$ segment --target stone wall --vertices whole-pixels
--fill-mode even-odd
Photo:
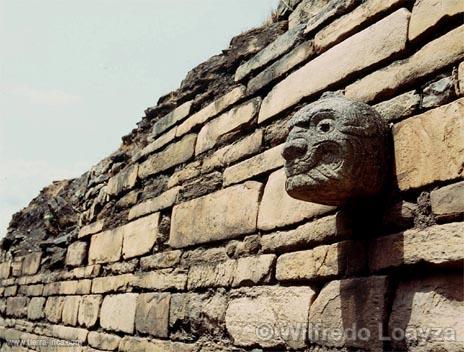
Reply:
[[[464,351],[463,258],[464,202],[464,2],[460,0],[288,0],[277,9],[273,22],[234,38],[229,48],[191,71],[178,90],[161,98],[130,134],[124,137],[120,149],[77,179],[53,183],[12,219],[7,237],[2,242],[0,273],[0,351],[286,351]],[[389,190],[377,203],[338,208],[295,200],[285,193],[282,148],[288,132],[285,124],[296,110],[326,92],[340,90],[348,97],[371,104],[391,126],[392,162]]]

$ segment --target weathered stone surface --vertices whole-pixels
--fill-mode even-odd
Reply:
[[[27,308],[27,318],[30,320],[36,320],[44,318],[45,314],[44,313],[44,309],[46,301],[46,297],[32,297]]]
[[[56,323],[60,322],[64,305],[64,297],[56,296],[48,298],[44,309],[44,313],[47,320],[51,322]]]
[[[271,280],[271,276],[274,265],[275,264],[276,256],[272,254],[267,254],[254,257],[244,257],[237,260],[234,276],[232,283],[232,287],[258,285],[256,284],[267,283]]]
[[[89,264],[104,263],[110,262],[114,262],[119,260],[121,255],[123,238],[124,233],[121,227],[112,230],[108,230],[98,234],[93,235],[91,239],[88,257]]]
[[[388,122],[394,122],[403,118],[408,117],[416,113],[420,107],[421,97],[416,91],[410,91],[405,93],[386,101],[380,103],[373,106],[374,109]]]
[[[400,4],[404,3],[404,0],[369,0],[364,2],[353,10],[347,14],[331,23],[331,24],[319,31],[314,38],[314,43],[316,48],[319,53],[347,38],[358,30],[363,24],[367,23],[380,14],[400,5]]]
[[[316,16],[310,17],[306,25],[304,32],[306,35],[314,31],[332,19],[349,11],[357,5],[356,0],[330,0],[319,12]]]
[[[101,307],[100,316],[100,324],[104,329],[124,332],[130,334],[132,334],[134,330],[136,303],[138,294],[132,293],[127,293],[125,294],[105,296]]]
[[[387,278],[383,276],[374,276],[372,277],[333,281],[326,285],[321,291],[311,307],[309,315],[309,327],[308,336],[310,342],[325,346],[361,348],[371,351],[382,351],[382,326],[387,314],[386,307]],[[371,338],[366,338],[367,334],[363,334],[361,329],[368,329]],[[349,329],[354,329],[354,333],[350,333]]]
[[[430,197],[431,202],[432,210],[435,215],[440,218],[442,217],[453,216],[464,213],[464,181],[450,185],[440,188],[431,192]]]
[[[294,199],[289,196],[285,189],[286,177],[283,170],[279,170],[270,175],[264,191],[264,194],[260,205],[258,219],[258,228],[262,230],[270,230],[300,222],[303,220],[322,215],[335,209],[334,207]]]
[[[202,124],[223,111],[227,108],[241,99],[245,96],[246,87],[242,86],[238,86],[229,92],[190,117],[179,126],[178,125],[176,136],[181,136],[192,130],[194,127]]]
[[[315,296],[315,292],[310,287],[260,287],[245,289],[238,291],[245,296],[231,300],[226,312],[226,326],[235,346],[250,346],[258,344],[263,347],[273,347],[284,344],[292,348],[301,348],[305,346],[308,314],[309,308]],[[289,334],[289,331],[295,331],[295,334]]]
[[[92,282],[93,281],[86,279],[86,280],[72,281],[64,281],[59,283],[59,294],[64,295],[88,294],[89,294]]]
[[[154,214],[150,215],[131,222],[123,226],[123,230],[124,236],[122,252],[124,259],[130,258],[148,253],[153,247],[159,236],[159,226],[160,216],[158,212]]]
[[[447,103],[452,100],[455,96],[455,82],[453,76],[449,76],[438,80],[426,86],[423,90],[421,106],[424,109],[434,108]]]
[[[81,296],[67,296],[64,298],[64,302],[62,314],[62,322],[67,325],[73,325],[73,326],[77,325],[78,317],[78,313],[81,300]]]
[[[226,252],[226,248],[223,246],[219,247],[205,249],[200,247],[195,249],[183,252],[181,260],[181,267],[189,267],[193,265],[204,263],[211,263],[223,261],[229,259]]]
[[[194,155],[194,148],[196,140],[196,135],[192,134],[186,136],[176,143],[170,145],[162,151],[152,156],[140,165],[138,176],[143,179],[151,175],[159,173],[179,164],[186,162]]]
[[[409,29],[409,34],[408,36],[410,41],[414,40],[427,31],[432,30],[439,22],[447,19],[452,16],[464,13],[464,3],[459,0],[430,0],[428,1],[419,1],[415,2],[412,12]]]
[[[404,50],[407,38],[407,28],[409,20],[409,11],[402,9],[351,37],[330,49],[290,75],[283,81],[276,85],[263,101],[257,122],[261,123],[288,108],[296,104],[303,98],[317,93],[331,85],[338,82],[349,75],[364,69],[397,53]],[[318,72],[317,76],[313,72]]]
[[[79,325],[89,328],[94,326],[99,316],[101,301],[102,303],[102,296],[98,295],[88,295],[82,297],[78,313],[78,321]]]
[[[28,296],[40,296],[44,293],[43,292],[44,285],[40,284],[36,284],[38,285],[34,285],[20,286],[19,293]]]
[[[7,316],[15,317],[18,318],[22,318],[27,316],[27,312],[29,300],[27,297],[8,297],[7,300],[6,312]]]
[[[346,96],[355,100],[367,102],[372,101],[381,96],[391,94],[401,87],[452,64],[464,58],[464,46],[461,45],[464,34],[464,26],[459,27],[432,41],[427,44],[407,59],[395,62],[391,65],[377,71],[365,77],[346,87],[345,92]]]
[[[173,173],[170,177],[168,181],[167,187],[170,188],[174,187],[186,181],[196,177],[200,175],[201,166],[201,162],[199,161],[195,161],[180,169],[180,170]]]
[[[195,344],[187,344],[179,342],[175,342],[160,340],[148,340],[135,337],[125,336],[121,341],[119,347],[119,352],[182,352],[193,352],[197,349]]]
[[[291,28],[262,50],[248,61],[241,65],[237,70],[235,74],[235,81],[241,81],[251,73],[265,66],[270,62],[280,57],[294,47],[302,38],[302,34],[304,27],[303,25],[298,25],[292,28]]]
[[[175,187],[163,193],[159,196],[148,200],[135,206],[130,209],[128,219],[130,220],[149,214],[153,213],[162,209],[170,207],[174,204],[177,199],[181,187]]]
[[[464,350],[464,314],[463,277],[459,274],[449,274],[443,273],[438,276],[432,276],[409,281],[402,281],[397,288],[389,323],[389,335],[392,340],[392,347],[396,350],[404,350],[417,352],[434,351],[443,351],[456,352]],[[399,338],[402,331],[409,331],[405,338]],[[425,333],[428,329],[429,333],[419,334],[420,330]]]
[[[18,287],[15,284],[14,286],[10,286],[6,287],[5,288],[3,295],[6,297],[12,296],[16,295]]]
[[[233,131],[239,130],[246,126],[252,125],[255,116],[258,112],[261,101],[261,98],[256,98],[242,105],[232,109],[203,126],[198,135],[195,151],[196,156],[212,148],[217,144],[221,137]]]
[[[131,273],[121,275],[101,277],[100,278],[96,278],[92,280],[92,293],[98,293],[117,292],[126,290],[133,282],[137,279],[135,275]]]
[[[262,184],[257,182],[246,182],[246,183],[225,189],[221,191],[177,205],[173,210],[169,245],[175,248],[180,248],[195,244],[204,243],[228,238],[232,238],[238,235],[247,234],[256,230],[256,222],[258,210],[258,203],[262,188]]]
[[[13,277],[17,277],[22,276],[22,268],[24,260],[24,257],[16,257],[12,260],[11,265],[11,273]]]
[[[7,279],[10,275],[11,269],[11,265],[10,261],[7,261],[0,264],[0,279]]]
[[[371,271],[376,271],[387,268],[396,267],[403,265],[415,264],[421,262],[440,264],[458,261],[464,259],[464,254],[462,250],[462,244],[464,240],[464,223],[460,222],[441,225],[437,225],[421,230],[416,229],[408,230],[403,233],[382,237],[377,239],[372,242],[370,250],[369,265]]]
[[[458,76],[457,89],[457,93],[459,96],[463,96],[464,94],[464,62],[461,62],[458,67]]]
[[[176,128],[172,128],[172,129],[165,133],[159,136],[152,142],[142,149],[140,153],[138,153],[134,156],[133,161],[135,162],[139,160],[143,157],[152,153],[160,149],[175,139],[177,130]]]
[[[151,256],[140,258],[140,266],[142,270],[157,269],[169,268],[179,264],[182,253],[182,250],[174,250],[160,253]]]
[[[183,186],[178,198],[177,202],[180,203],[206,195],[214,192],[220,189],[222,185],[222,173],[218,171],[213,171],[213,172],[203,175],[202,176],[187,182]]]
[[[260,154],[229,167],[224,172],[224,184],[225,186],[241,182],[255,176],[278,168],[283,166],[284,160],[282,156],[283,144],[282,144],[268,150]]]
[[[137,304],[135,320],[135,325],[137,332],[144,333],[159,337],[168,337],[169,313],[171,296],[167,293],[150,293],[146,294],[140,294],[137,299]]]
[[[190,268],[188,275],[187,289],[189,290],[198,288],[219,287],[229,287],[233,281],[237,263],[235,260],[228,260],[224,262],[200,265],[197,265]]]
[[[383,219],[383,224],[389,229],[400,229],[412,227],[414,221],[414,217],[418,212],[418,208],[416,204],[410,202],[404,201],[399,201],[387,209],[384,214]]]
[[[158,136],[169,128],[176,124],[177,122],[181,121],[189,115],[190,111],[193,101],[189,101],[174,109],[173,111],[159,119],[153,126],[153,136]]]
[[[129,190],[133,188],[137,181],[138,165],[130,166],[111,178],[110,178],[106,187],[106,193],[112,195],[117,195],[125,191]]]
[[[67,251],[65,262],[66,265],[71,266],[79,266],[84,264],[84,260],[87,254],[87,243],[82,241],[77,241],[68,246]]]
[[[22,271],[23,275],[32,275],[36,274],[40,266],[41,261],[42,257],[42,253],[40,252],[36,252],[28,254],[24,257],[24,260],[22,266]]]
[[[121,340],[121,337],[111,334],[95,332],[96,331],[90,331],[88,335],[88,344],[92,347],[104,350],[112,351],[117,349]]]
[[[249,81],[247,85],[247,94],[253,94],[260,90],[260,89],[282,77],[293,68],[312,57],[315,53],[314,45],[312,41],[307,41],[296,47],[290,52],[251,79]]]
[[[187,275],[184,271],[178,270],[167,269],[163,269],[140,275],[138,280],[132,286],[149,289],[163,290],[172,289],[181,290],[185,289],[187,282]]]
[[[345,241],[329,245],[319,246],[310,250],[288,253],[279,256],[276,266],[276,279],[282,281],[308,279],[313,280],[318,280],[326,278],[341,277],[358,274],[364,267],[366,260],[366,256],[363,244],[359,242]]]
[[[462,177],[464,173],[462,166],[464,162],[464,119],[464,97],[454,102],[403,121],[394,126],[393,133],[396,168],[396,175],[399,188],[403,190],[420,187],[438,181],[444,181]]]
[[[86,236],[98,233],[99,232],[103,229],[104,224],[104,220],[100,220],[98,221],[93,223],[85,226],[80,229],[78,234],[78,238],[86,237]]]

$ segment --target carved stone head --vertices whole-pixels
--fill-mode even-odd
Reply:
[[[341,205],[350,201],[372,197],[382,191],[388,173],[387,156],[387,125],[375,110],[368,105],[363,103],[352,101],[342,96],[329,96],[321,99],[304,107],[296,113],[289,123],[290,131],[283,152],[285,160],[285,169],[287,177],[286,186],[287,193],[293,198],[328,205]]]

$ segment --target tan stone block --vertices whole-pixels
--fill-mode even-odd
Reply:
[[[149,293],[145,294],[140,294],[137,299],[137,304],[135,320],[135,325],[137,332],[144,333],[159,337],[168,337],[169,313],[171,296],[167,293]]]
[[[64,297],[56,296],[48,298],[44,309],[44,313],[47,320],[53,323],[58,323],[61,321],[62,313],[64,305]]]
[[[161,252],[151,256],[140,258],[140,266],[142,270],[157,269],[161,269],[173,267],[179,263],[182,254],[182,250],[175,250],[171,251]]]
[[[462,166],[464,162],[464,120],[464,97],[452,103],[432,110],[423,114],[410,118],[395,125],[393,131],[397,183],[401,190],[407,190],[413,188],[418,188],[437,181],[444,181],[462,177],[464,173]]]
[[[43,293],[44,285],[40,284],[36,284],[38,285],[34,285],[20,286],[19,293],[28,296],[41,296]]]
[[[309,342],[332,347],[350,347],[363,349],[371,351],[383,351],[383,341],[379,340],[382,335],[382,328],[387,312],[387,280],[385,276],[375,276],[367,278],[361,278],[333,281],[323,287],[317,298],[311,306],[309,317],[309,327],[308,336]],[[363,334],[361,329],[368,329],[369,339],[364,337],[368,334]],[[354,333],[350,333],[347,329],[354,329]],[[339,331],[339,334],[326,333]]]
[[[174,187],[185,182],[186,181],[196,177],[200,175],[201,163],[200,161],[195,161],[187,165],[178,171],[174,172],[170,177],[168,181],[167,187],[170,188]]]
[[[136,303],[138,294],[132,293],[125,293],[127,294],[111,295],[105,296],[101,307],[100,316],[100,324],[104,329],[109,330],[125,332],[125,333],[132,334],[134,330]]]
[[[47,299],[44,297],[32,297],[30,301],[27,310],[27,319],[30,320],[36,320],[44,318],[45,314],[44,315],[44,310],[45,304]]]
[[[22,269],[24,258],[25,257],[14,257],[11,263],[11,274],[13,277],[17,277],[22,276]]]
[[[73,325],[73,326],[77,325],[78,317],[78,313],[81,300],[81,296],[66,296],[64,299],[63,309],[62,314],[62,322],[67,325]]]
[[[59,288],[59,293],[63,295],[87,294],[89,294],[91,288],[92,280],[86,279],[85,280],[73,281],[64,281],[60,283]]]
[[[196,156],[214,147],[219,142],[220,138],[230,132],[242,129],[243,127],[251,125],[259,109],[261,102],[261,98],[256,98],[240,106],[234,108],[216,118],[203,126],[198,135],[195,151]]]
[[[159,135],[165,131],[169,128],[173,126],[178,122],[183,120],[189,115],[193,101],[189,101],[177,107],[172,111],[166,115],[162,117],[154,124],[152,133],[155,137]]]
[[[84,329],[64,326],[60,325],[51,325],[50,328],[51,336],[59,338],[63,340],[76,341],[82,344],[86,341],[87,337],[88,331]]]
[[[67,252],[65,260],[65,264],[69,266],[79,266],[84,264],[84,260],[86,256],[87,252],[87,242],[77,241],[68,246]]]
[[[198,112],[191,116],[180,125],[178,126],[176,136],[180,137],[190,131],[196,126],[200,125],[204,123],[244,97],[246,89],[244,86],[238,86],[223,96],[219,98]]]
[[[145,254],[151,251],[159,236],[159,213],[155,213],[131,222],[123,226],[123,230],[124,235],[122,253],[124,259],[126,259]]]
[[[254,232],[256,229],[256,223],[259,199],[261,192],[262,184],[257,182],[246,182],[246,183],[232,187],[180,204],[175,206],[173,210],[169,243],[170,247],[180,248],[195,244],[203,243],[230,238],[240,235]]]
[[[5,287],[3,295],[5,297],[14,296],[16,295],[18,290],[18,286],[14,285],[15,286],[11,286]]]
[[[272,271],[274,267],[276,256],[272,254],[265,255],[261,255],[254,257],[248,257],[238,258],[232,283],[232,287],[245,286],[251,286],[264,283],[268,283],[271,279]]]
[[[9,261],[7,261],[0,264],[0,279],[6,279],[10,276],[11,266],[11,262]]]
[[[463,96],[464,94],[464,62],[461,62],[458,67],[458,74],[457,93],[459,96]]]
[[[117,195],[125,191],[132,189],[135,185],[137,181],[138,165],[132,165],[121,171],[116,175],[109,179],[108,183],[106,187],[106,193],[112,195]]]
[[[412,115],[419,110],[421,100],[421,96],[415,91],[410,91],[405,93],[386,101],[382,102],[378,104],[374,105],[374,109],[388,122],[394,122],[403,118],[408,117]]]
[[[92,293],[99,293],[116,292],[125,291],[137,279],[135,275],[131,273],[120,275],[114,276],[110,276],[95,278],[92,281]]]
[[[335,207],[297,200],[289,196],[285,189],[286,177],[283,168],[270,175],[264,191],[264,194],[260,206],[258,218],[258,228],[262,230],[270,230],[300,222],[303,220],[313,218],[335,210]]]
[[[391,15],[349,38],[320,55],[276,85],[263,101],[260,112],[258,122],[261,123],[296,104],[305,97],[313,95],[340,81],[350,75],[373,65],[388,58],[404,49],[407,41],[407,30],[410,12],[405,9],[400,9]]]
[[[215,262],[226,261],[229,257],[226,252],[225,245],[220,247],[212,248],[205,249],[201,247],[193,249],[194,250],[184,251],[181,260],[181,267],[189,267],[193,265],[205,263],[211,263]]]
[[[143,179],[149,176],[166,170],[172,167],[188,161],[194,154],[194,149],[197,135],[191,134],[186,136],[176,143],[171,144],[162,151],[152,156],[147,160],[140,164],[138,176]]]
[[[333,0],[328,2],[318,11],[320,11],[317,15],[309,18],[304,31],[304,34],[307,35],[313,32],[331,20],[347,12],[351,11],[358,3],[354,0]]]
[[[27,316],[27,312],[29,300],[27,297],[9,297],[8,299],[7,297],[6,314],[8,316],[18,318],[23,318]]]
[[[131,208],[129,212],[128,219],[131,220],[145,215],[150,214],[163,209],[171,207],[176,201],[181,187],[175,187],[167,191],[156,197],[143,202]]]
[[[190,268],[188,275],[187,289],[189,290],[198,288],[217,287],[229,287],[233,281],[236,268],[236,260],[228,260],[224,262],[200,265],[197,265]]]
[[[42,252],[35,252],[33,253],[27,254],[24,258],[24,260],[22,266],[22,271],[23,275],[32,275],[36,274],[39,269],[41,261],[42,256]]]
[[[464,259],[464,253],[462,250],[462,246],[464,239],[464,222],[439,225],[435,225],[423,230],[416,229],[408,230],[399,234],[382,237],[372,241],[369,251],[369,268],[373,272],[383,269],[415,264],[422,262],[437,264],[451,263]]]
[[[155,352],[193,352],[199,347],[195,344],[189,344],[178,342],[167,341],[161,340],[148,340],[140,338],[127,336],[121,339],[119,348],[119,352],[148,352],[146,351]]]
[[[400,5],[404,3],[404,0],[367,0],[350,12],[342,17],[334,21],[316,34],[314,38],[314,43],[318,52],[321,52],[345,39],[354,33],[366,23],[367,23],[380,14]]]
[[[224,184],[225,186],[241,182],[250,178],[281,167],[284,165],[284,160],[282,156],[283,144],[281,144],[253,157],[231,166],[224,170]]]
[[[95,332],[96,331],[90,331],[88,335],[88,344],[92,347],[104,350],[112,351],[117,349],[121,340],[121,337],[111,334]]]
[[[412,11],[409,29],[409,40],[411,41],[428,31],[432,29],[442,20],[447,19],[449,17],[464,13],[464,3],[460,0],[425,0],[421,1],[416,1]]]
[[[133,286],[141,288],[161,290],[175,289],[178,290],[184,290],[186,286],[187,282],[187,274],[183,271],[168,269],[164,269],[142,274],[141,274],[136,282],[134,282]]]
[[[43,295],[45,296],[56,295],[60,294],[60,290],[61,282],[51,282],[53,283],[49,283],[44,286]]]
[[[90,264],[103,263],[114,262],[119,260],[121,256],[123,237],[124,233],[122,227],[114,229],[105,231],[101,233],[93,235],[91,239],[88,258]]]
[[[464,213],[464,182],[459,182],[457,183],[440,188],[431,192],[430,197],[432,209],[432,212],[439,218],[450,216],[455,216]]]
[[[236,346],[249,346],[258,345],[264,347],[274,347],[284,345],[296,349],[305,347],[308,314],[310,305],[315,297],[315,292],[309,287],[282,287],[278,286],[270,287],[265,286],[246,289],[240,289],[237,293],[243,296],[230,301],[226,313],[226,328]],[[297,334],[285,334],[289,331],[295,331]]]
[[[359,242],[345,241],[329,245],[322,245],[310,250],[301,251],[283,254],[278,258],[276,266],[276,276],[277,280],[282,281],[308,279],[308,280],[332,278],[353,275],[360,273],[364,267],[366,260],[366,255],[364,249],[364,245]]]
[[[86,236],[98,233],[99,232],[103,229],[104,224],[104,220],[100,220],[98,221],[93,223],[85,226],[80,229],[78,234],[78,238],[86,237]]]
[[[102,303],[102,296],[98,295],[89,295],[81,297],[81,300],[78,315],[78,321],[79,325],[84,326],[88,328],[93,327],[96,323],[99,316],[101,301]]]
[[[437,276],[428,276],[423,278],[400,282],[396,292],[389,324],[389,336],[392,340],[392,347],[396,350],[404,350],[416,352],[435,351],[443,351],[456,352],[464,350],[464,320],[463,289],[464,285],[462,274],[444,273]],[[441,330],[438,335],[413,333],[407,334],[405,339],[398,339],[399,333],[403,331],[416,332],[437,331]]]
[[[463,59],[464,57],[464,47],[461,40],[464,36],[464,25],[457,28],[430,42],[424,46],[407,59],[396,62],[365,77],[346,87],[345,94],[348,98],[365,102],[373,101],[379,97],[396,91],[401,87],[411,83],[421,78]]]
[[[203,160],[202,168],[202,172],[209,172],[213,170],[230,164],[247,156],[254,154],[260,150],[263,138],[263,130],[258,130],[252,134],[233,144],[224,147],[218,150],[211,155]]]

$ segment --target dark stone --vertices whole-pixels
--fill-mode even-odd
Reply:
[[[222,174],[219,172],[212,172],[212,173],[205,175],[190,182],[184,185],[181,192],[179,196],[179,202],[183,202],[192,199],[200,197],[206,194],[211,193],[219,189],[222,185]]]

